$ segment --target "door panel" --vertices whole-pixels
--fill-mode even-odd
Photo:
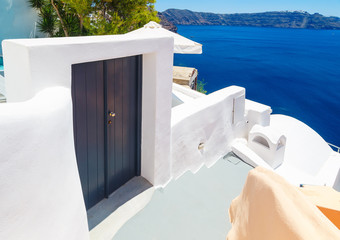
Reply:
[[[139,78],[137,72],[137,65],[138,57],[129,57],[127,58],[123,58],[105,61],[105,68],[107,72],[107,105],[108,107],[107,112],[114,112],[115,116],[107,127],[108,156],[108,191],[112,192],[125,183],[130,179],[137,174],[136,144],[137,133],[137,129],[136,125],[137,121],[136,117],[138,112],[137,105],[137,91],[136,87]],[[112,119],[108,116],[108,121]]]
[[[90,208],[117,189],[133,177],[140,174],[141,108],[141,85],[142,73],[141,69],[142,59],[140,55],[131,57],[86,63],[72,65],[72,89],[74,124],[74,131],[75,147],[79,172],[86,208]],[[115,113],[115,116],[111,116],[110,112]]]
[[[104,169],[104,99],[103,62],[93,62],[89,63],[72,65],[72,87],[74,119],[75,143],[76,153],[80,177],[82,182],[82,186],[85,203],[88,209],[104,197],[105,191]]]
[[[128,127],[124,128],[123,135],[124,147],[124,152],[126,152],[125,159],[125,164],[124,168],[126,169],[126,176],[137,174],[137,167],[136,169],[137,164],[135,163],[136,159],[136,151],[132,151],[132,149],[137,149],[137,115],[138,111],[137,104],[137,83],[136,79],[136,74],[138,74],[137,67],[137,59],[128,58],[125,63],[128,67],[134,71],[126,71],[126,79],[129,79],[123,82],[124,88],[124,96],[130,96],[127,100],[124,105],[124,119],[130,123]]]

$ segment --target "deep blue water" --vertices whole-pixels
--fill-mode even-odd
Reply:
[[[339,146],[340,142],[340,31],[330,30],[287,29],[275,28],[237,27],[223,26],[178,26],[178,33],[191,39],[203,44],[203,55],[189,55],[175,54],[174,65],[196,67],[199,73],[198,78],[206,82],[205,88],[209,93],[231,85],[238,85],[246,88],[246,98],[271,106],[274,113],[292,116],[302,121],[314,129],[327,141]]]

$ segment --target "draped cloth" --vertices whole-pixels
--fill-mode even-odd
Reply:
[[[249,172],[247,179],[241,194],[232,201],[229,211],[229,215],[232,227],[227,236],[227,240],[327,240],[340,239],[340,230],[326,217],[319,210],[298,188],[290,184],[280,176],[272,171],[265,169],[261,167],[257,167]]]

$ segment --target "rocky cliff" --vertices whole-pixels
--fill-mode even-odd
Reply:
[[[195,12],[188,10],[169,9],[161,13],[162,17],[167,19],[170,22],[176,25],[216,25],[239,26],[269,27],[286,28],[297,28],[320,29],[340,29],[340,17],[326,17],[318,13],[312,14],[301,11],[283,11],[275,12],[253,13],[231,14],[220,14],[201,12]]]
[[[177,33],[177,28],[173,23],[168,21],[166,17],[164,17],[164,15],[162,13],[158,12],[158,16],[161,21],[160,20],[160,25],[161,23],[162,27],[173,32]]]

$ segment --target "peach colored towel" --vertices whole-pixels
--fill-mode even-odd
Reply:
[[[227,240],[325,240],[340,240],[340,232],[318,209],[315,205],[311,202],[300,192],[298,188],[293,186],[286,182],[283,178],[271,171],[259,167],[249,172],[245,185],[241,194],[232,201],[229,211],[232,227],[227,236]]]
[[[299,188],[300,191],[304,193],[304,194],[313,204],[317,206],[324,215],[339,229],[340,229],[340,192],[337,191],[330,187],[324,186],[312,186],[306,185],[303,187]]]

